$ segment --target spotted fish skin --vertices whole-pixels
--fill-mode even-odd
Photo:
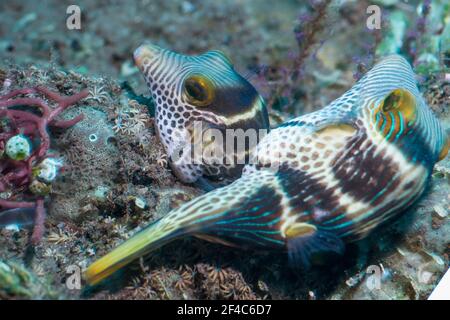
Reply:
[[[230,154],[223,155],[230,161],[212,161],[202,154],[200,161],[193,162],[194,143],[193,138],[212,129],[221,131],[225,140],[219,147],[225,148],[227,136],[224,132],[228,129],[242,129],[269,130],[268,114],[263,99],[249,82],[235,71],[229,59],[221,51],[210,51],[197,56],[189,56],[180,54],[164,49],[152,44],[142,44],[134,53],[135,62],[143,74],[156,106],[155,118],[158,134],[169,156],[171,166],[176,176],[183,182],[192,183],[203,177],[212,184],[216,183],[220,185],[226,184],[240,177],[245,163],[238,163],[234,157],[239,152],[247,154],[257,145],[246,146],[245,150],[232,149]],[[208,144],[208,138],[204,138],[203,144]]]
[[[400,215],[423,194],[435,163],[444,157],[448,151],[449,141],[439,123],[423,100],[417,88],[413,71],[405,59],[399,56],[391,56],[382,60],[345,94],[319,111],[293,119],[272,130],[257,146],[252,164],[245,166],[242,177],[231,184],[203,195],[183,205],[136,235],[88,268],[85,275],[88,282],[93,285],[136,258],[174,239],[188,235],[193,235],[212,241],[241,248],[286,249],[292,262],[307,265],[315,252],[326,251],[343,252],[345,243],[363,238],[377,227]]]
[[[449,142],[439,122],[425,103],[417,88],[413,71],[405,59],[400,56],[391,56],[386,58],[365,75],[352,89],[323,109],[287,122],[271,132],[258,146],[258,164],[244,169],[244,175],[260,171],[277,161],[280,169],[276,174],[276,190],[283,190],[288,209],[283,211],[281,230],[285,230],[293,221],[312,223],[324,231],[332,233],[348,241],[362,238],[381,223],[399,214],[421,196],[426,187],[434,164],[446,155]],[[406,95],[404,103],[411,105],[383,112],[382,108],[387,98],[395,92]]]

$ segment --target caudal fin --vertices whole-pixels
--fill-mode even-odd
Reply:
[[[157,249],[166,243],[175,239],[179,233],[171,228],[165,228],[164,218],[152,224],[129,239],[109,253],[98,260],[88,267],[84,274],[84,278],[90,286],[97,284],[134,260],[149,252]]]

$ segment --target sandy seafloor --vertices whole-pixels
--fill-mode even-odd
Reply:
[[[99,288],[87,292],[66,287],[67,269],[73,265],[82,269],[130,236],[139,228],[167,213],[171,209],[203,192],[177,181],[167,164],[163,149],[155,135],[154,121],[148,111],[152,104],[132,99],[121,87],[125,81],[139,95],[148,95],[144,81],[132,61],[132,52],[145,40],[188,54],[197,54],[210,49],[221,49],[231,58],[236,68],[254,84],[267,100],[272,124],[322,107],[350,88],[358,74],[371,67],[379,56],[393,48],[416,62],[423,60],[435,62],[430,68],[416,68],[425,98],[448,131],[450,125],[448,68],[449,52],[448,4],[433,0],[426,29],[419,38],[410,36],[421,14],[419,1],[373,1],[383,9],[383,26],[377,34],[366,29],[366,9],[371,1],[333,1],[312,26],[304,22],[315,15],[304,1],[238,1],[176,1],[154,0],[132,1],[70,1],[82,9],[82,30],[68,30],[65,25],[67,1],[48,0],[44,1],[0,1],[0,84],[2,92],[21,87],[43,85],[65,94],[71,94],[87,87],[91,96],[66,112],[64,117],[84,113],[86,119],[69,130],[52,134],[52,147],[64,157],[68,168],[56,182],[47,203],[46,233],[32,256],[27,250],[28,230],[0,230],[0,298],[119,299],[426,299],[448,267],[450,251],[450,161],[448,157],[436,166],[428,193],[397,222],[387,226],[359,245],[349,246],[345,259],[304,272],[288,269],[286,254],[269,252],[244,252],[194,239],[182,239],[166,246],[135,263]],[[273,99],[284,73],[304,51],[301,78],[291,83],[280,99]],[[315,32],[307,44],[298,45],[294,35],[296,27]],[[369,267],[381,271],[380,286],[374,289]],[[417,47],[414,58],[407,43],[415,40]],[[146,208],[140,209],[135,203],[136,197],[146,202]],[[118,118],[126,118],[126,126],[118,126]],[[94,143],[89,138],[93,133],[98,137]]]

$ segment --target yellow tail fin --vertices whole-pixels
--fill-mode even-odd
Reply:
[[[258,185],[261,181],[265,182],[263,175],[273,179],[273,173],[266,171],[244,177],[230,185],[212,191],[198,197],[170,212],[165,216],[128,240],[108,254],[92,264],[84,273],[84,277],[89,285],[95,285],[132,261],[156,249],[169,242],[185,235],[196,235],[208,240],[230,245],[232,243],[210,232],[213,227],[222,228],[222,224],[215,225],[221,221],[231,224],[242,219],[257,219],[252,215],[262,214],[272,202],[267,202],[267,198],[272,195],[279,198],[270,186],[266,186],[262,194]],[[246,194],[246,200],[242,202],[241,193]],[[268,225],[269,230],[273,231],[273,225]],[[278,210],[273,210],[274,215],[278,214]],[[258,193],[255,201],[253,193]],[[260,210],[253,210],[255,207]],[[238,238],[237,243],[241,243]]]
[[[109,253],[93,263],[84,273],[84,278],[89,285],[95,285],[129,263],[149,252],[155,250],[170,241],[174,240],[175,236],[177,232],[169,229],[161,228],[159,221],[158,221],[135,235]]]

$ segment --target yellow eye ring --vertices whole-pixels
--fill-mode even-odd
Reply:
[[[373,120],[377,128],[383,136],[384,136],[389,140],[394,139],[399,133],[404,134],[405,131],[402,130],[402,126],[409,127],[415,123],[417,116],[417,102],[414,96],[407,89],[396,89],[391,91],[378,106],[375,111]]]
[[[194,105],[199,107],[203,107],[211,104],[214,99],[215,95],[214,89],[213,85],[211,81],[205,77],[201,75],[192,75],[185,79],[183,86],[184,94],[188,102]]]
[[[385,98],[381,105],[381,110],[385,113],[394,110],[398,110],[402,115],[406,121],[410,122],[414,122],[416,118],[416,101],[414,97],[408,90],[402,89],[395,89]]]
[[[439,154],[438,159],[440,161],[444,159],[447,155],[450,149],[450,137],[448,136],[447,136],[444,144]]]

